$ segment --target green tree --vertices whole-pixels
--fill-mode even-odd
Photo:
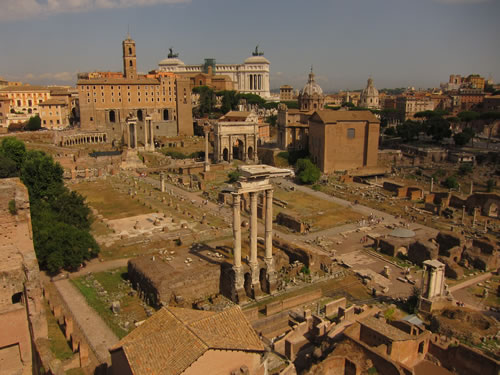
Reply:
[[[384,134],[388,136],[395,136],[397,135],[396,128],[392,127],[388,127],[384,130]]]
[[[216,94],[218,96],[222,96],[221,110],[224,114],[228,112],[237,108],[238,103],[238,99],[237,92],[232,90],[223,90],[225,91],[221,91]]]
[[[412,314],[418,312],[418,306],[421,294],[421,289],[418,287],[414,286],[412,290],[412,293],[408,299],[406,303],[406,307],[408,312]]]
[[[14,177],[18,176],[19,172],[16,163],[11,159],[1,154],[0,155],[0,178],[7,178]]]
[[[473,138],[475,134],[474,130],[471,128],[465,128],[462,132],[454,134],[453,137],[454,141],[457,146],[463,146],[469,143]]]
[[[396,126],[396,132],[398,136],[402,138],[405,142],[408,142],[413,140],[418,136],[420,128],[420,123],[410,120],[406,120],[403,124]]]
[[[234,183],[234,182],[238,181],[241,175],[241,173],[240,171],[236,169],[228,173],[228,178],[230,183]]]
[[[198,110],[201,117],[207,114],[212,113],[214,110],[216,102],[216,96],[214,92],[210,87],[206,86],[198,86],[196,92],[200,94]]]
[[[435,116],[437,117],[433,117],[426,121],[427,129],[427,135],[432,136],[433,140],[437,142],[441,142],[445,138],[447,138],[451,136],[450,124],[447,120],[441,117]]]
[[[297,170],[297,176],[300,182],[306,184],[313,184],[319,180],[321,173],[318,167],[312,163],[310,159],[304,158],[298,160],[296,164]]]
[[[446,178],[443,184],[444,184],[445,187],[449,189],[457,189],[459,186],[457,179],[453,176],[449,176],[451,177]]]
[[[266,120],[272,127],[276,126],[277,120],[277,115],[271,115],[267,117]]]
[[[16,170],[19,171],[23,162],[24,158],[26,154],[26,149],[24,143],[18,139],[14,137],[5,137],[2,141],[0,147],[0,154],[14,162],[16,166]]]
[[[31,131],[35,131],[41,129],[41,120],[39,116],[37,115],[30,117],[26,126],[26,130]]]
[[[21,179],[28,188],[30,196],[30,201],[34,201],[43,198],[48,199],[61,192],[64,185],[62,180],[63,174],[63,170],[59,163],[55,163],[51,157],[43,152],[30,150],[26,154],[24,162],[21,169]]]

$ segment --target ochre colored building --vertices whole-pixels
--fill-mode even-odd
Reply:
[[[137,73],[136,64],[136,42],[129,37],[122,42],[124,73],[99,72],[79,74],[77,84],[79,96],[81,129],[88,131],[106,131],[109,140],[122,141],[126,128],[126,118],[131,117],[137,117],[137,131],[139,143],[143,143],[142,135],[146,117],[151,116],[154,128],[154,134],[158,137],[164,136],[193,135],[193,129],[190,82],[189,78],[181,78],[172,73],[165,72],[142,75]]]
[[[49,129],[61,129],[69,125],[69,118],[70,112],[68,108],[67,102],[63,99],[51,99],[39,104],[40,110],[40,116],[42,123],[42,127]]]
[[[309,120],[309,151],[313,160],[323,173],[330,173],[341,170],[349,170],[377,166],[380,121],[369,111],[346,111],[322,110],[314,113]]]
[[[233,374],[266,375],[267,371],[266,359],[263,358],[264,347],[255,332],[246,319],[238,305],[221,312],[215,312],[169,307],[164,307],[124,338],[114,347],[110,349],[112,364],[111,375],[139,375],[162,374],[174,375],[183,374],[189,375],[202,374],[206,375]]]

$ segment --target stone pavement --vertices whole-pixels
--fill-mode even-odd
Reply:
[[[74,319],[74,324],[77,325],[86,337],[88,343],[100,361],[107,361],[110,355],[108,349],[118,343],[119,339],[111,330],[102,319],[87,303],[84,297],[71,283],[68,279],[55,281],[53,284],[60,294],[65,303],[69,308]]]

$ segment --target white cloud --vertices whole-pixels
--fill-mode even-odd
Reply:
[[[79,12],[83,12],[98,9],[124,8],[131,7],[141,7],[162,4],[186,3],[192,0],[0,0],[0,20],[4,21],[24,19],[39,16],[46,16],[60,13]]]

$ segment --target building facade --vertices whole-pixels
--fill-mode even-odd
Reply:
[[[270,63],[257,48],[242,64],[217,64],[215,59],[205,59],[204,64],[194,65],[187,65],[179,59],[177,54],[170,53],[167,58],[159,62],[157,72],[162,73],[167,72],[182,76],[193,77],[201,73],[208,74],[210,67],[216,76],[221,75],[228,76],[232,82],[233,89],[239,92],[256,94],[264,98],[271,98],[270,89]]]
[[[289,85],[282,85],[280,88],[280,101],[290,101],[294,100],[294,94],[293,87]]]
[[[53,98],[39,104],[40,109],[40,113],[41,123],[42,127],[53,130],[54,129],[59,130],[64,128],[69,125],[70,112],[67,102],[63,99],[57,99]]]
[[[146,117],[151,117],[156,137],[164,136],[193,135],[193,128],[190,84],[189,79],[170,73],[156,73],[143,75],[137,74],[136,66],[136,44],[129,36],[122,44],[123,48],[123,59],[124,73],[115,73],[97,72],[79,74],[77,84],[79,97],[81,129],[87,131],[107,131],[108,139],[117,142],[123,141],[126,130],[126,120],[133,117],[137,117],[138,143],[146,142],[140,136],[143,132]]]
[[[409,92],[397,97],[396,102],[396,109],[401,117],[401,122],[410,119],[414,119],[414,115],[419,112],[424,111],[431,110],[431,111],[435,109],[433,100],[429,96],[425,95],[421,95],[413,92]]]
[[[380,121],[369,111],[344,111],[322,110],[314,113],[309,120],[309,151],[313,160],[323,173],[331,173],[335,171],[350,170],[377,166]]]

